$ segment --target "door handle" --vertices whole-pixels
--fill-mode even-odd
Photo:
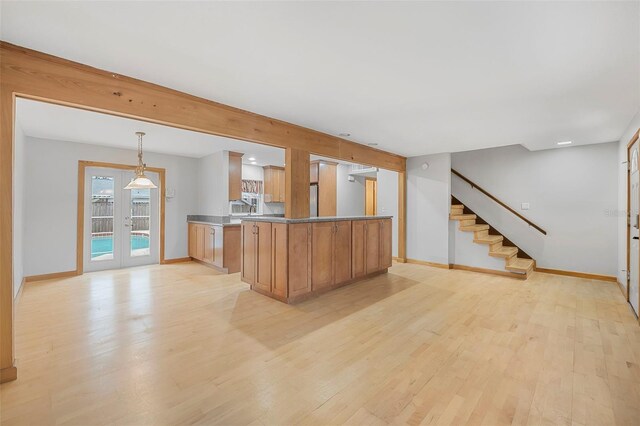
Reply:
[[[634,240],[640,240],[640,237],[636,236],[632,237]]]

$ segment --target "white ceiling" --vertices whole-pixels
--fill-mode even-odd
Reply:
[[[521,143],[532,149],[552,148],[557,141],[573,140],[575,145],[618,140],[640,105],[640,10],[638,2],[184,2],[2,2],[1,39],[114,72],[124,74],[329,133],[349,132],[353,141],[379,144],[379,148],[409,156],[439,152],[449,152]]]
[[[99,113],[23,99],[18,98],[16,108],[17,123],[26,135],[32,137],[75,142],[137,150],[137,140],[136,131],[146,132],[143,142],[144,151],[199,158],[223,150],[235,151],[244,153],[243,163],[251,164],[250,158],[255,158],[255,165],[284,165],[284,150],[267,146],[185,130]]]

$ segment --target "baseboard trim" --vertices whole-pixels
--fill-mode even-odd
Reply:
[[[448,264],[444,264],[435,262],[424,261],[415,259],[407,258],[406,263],[416,264],[444,269],[452,269],[452,265]]]
[[[10,367],[6,368],[0,369],[0,383],[4,383],[17,380],[17,368],[14,366]]]
[[[68,271],[45,274],[29,276],[24,277],[24,283],[31,282],[42,281],[47,280],[65,278],[79,275],[76,270]]]
[[[487,274],[507,277],[520,280],[526,280],[528,275],[524,274],[520,274],[504,271],[482,268],[463,265],[453,264],[451,269],[482,273]]]
[[[163,264],[167,264],[182,263],[189,262],[192,260],[191,257],[184,257],[182,258],[165,259],[160,263]]]
[[[18,293],[15,295],[14,300],[14,304],[18,302],[21,297],[24,287],[26,281],[24,276],[23,279],[22,279]]]
[[[398,263],[407,263],[407,259],[405,258],[396,257],[392,257],[392,260]]]
[[[544,268],[540,268],[536,267],[534,270],[537,272],[566,276],[569,276],[579,278],[590,279],[611,282],[617,283],[617,278],[614,276],[603,275],[597,274],[587,273],[571,271],[555,269]]]

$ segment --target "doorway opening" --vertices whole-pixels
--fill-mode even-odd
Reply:
[[[365,180],[365,216],[375,216],[377,213],[377,179],[368,177]]]
[[[147,177],[159,188],[151,189],[123,189],[135,174],[128,166],[108,167],[94,166],[84,167],[82,161],[80,165],[81,183],[78,193],[84,196],[78,200],[79,224],[78,253],[82,260],[82,271],[95,271],[161,263],[161,209],[160,196],[163,180],[159,172],[147,170]]]

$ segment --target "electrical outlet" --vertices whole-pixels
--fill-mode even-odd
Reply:
[[[530,206],[530,204],[528,203],[521,203],[521,209],[524,210],[529,210]]]

